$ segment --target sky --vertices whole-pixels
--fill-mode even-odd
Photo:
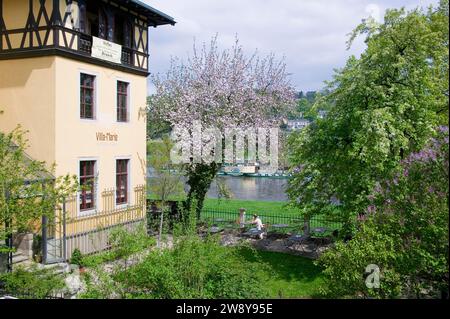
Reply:
[[[323,89],[325,80],[331,80],[335,69],[343,67],[350,55],[358,56],[364,51],[365,45],[362,38],[357,40],[349,51],[346,44],[349,33],[365,18],[372,16],[381,22],[386,9],[405,7],[409,9],[437,4],[439,0],[143,0],[148,4],[174,18],[177,23],[174,27],[169,25],[149,29],[150,51],[150,73],[165,73],[170,64],[171,56],[185,59],[191,54],[194,41],[199,44],[210,41],[217,33],[220,48],[230,48],[237,36],[246,53],[250,55],[257,49],[262,56],[273,52],[279,59],[285,59],[292,85],[299,91],[313,91]],[[154,88],[149,79],[149,93],[154,93]]]

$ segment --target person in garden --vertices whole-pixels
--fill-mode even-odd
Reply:
[[[262,239],[263,239],[263,234],[262,230],[264,226],[260,217],[256,214],[253,215],[253,219],[250,223],[255,225],[256,226],[255,228],[259,233],[259,238]]]

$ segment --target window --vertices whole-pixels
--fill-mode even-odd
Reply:
[[[128,166],[129,160],[126,159],[116,160],[116,203],[117,205],[124,204],[128,202]]]
[[[96,161],[80,161],[80,184],[81,188],[80,199],[80,211],[84,211],[94,209],[95,201],[95,171]]]
[[[125,82],[119,81],[117,83],[117,121],[120,122],[127,122],[128,120],[128,88],[129,84]]]
[[[86,74],[81,74],[80,79],[80,118],[85,119],[94,119],[94,98],[95,76]]]
[[[95,1],[87,1],[86,7],[80,6],[80,15],[84,20],[84,14],[86,17],[85,24],[86,25],[82,26],[87,34],[104,39],[107,39],[108,26],[107,15],[104,7],[100,5]]]
[[[121,15],[115,15],[114,20],[114,42],[121,45],[124,45],[124,22],[125,20],[123,16]]]

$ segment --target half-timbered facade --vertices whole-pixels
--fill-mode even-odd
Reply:
[[[175,24],[172,18],[138,1],[119,0],[0,0],[0,59],[4,59],[43,56],[54,54],[124,70],[141,75],[148,75],[148,28],[166,24]],[[117,65],[108,65],[102,60],[93,61],[91,55],[93,36],[122,45],[121,63]]]
[[[145,114],[149,60],[149,29],[163,25],[174,25],[175,21],[169,16],[137,0],[0,0],[0,111],[0,130],[8,132],[20,124],[28,133],[30,147],[28,153],[34,158],[56,166],[55,176],[76,174],[83,189],[66,204],[69,222],[66,236],[118,223],[130,218],[142,217],[144,212],[143,187],[146,183],[146,123]]]

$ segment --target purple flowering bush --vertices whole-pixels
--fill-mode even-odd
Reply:
[[[359,230],[353,240],[348,243],[338,243],[335,248],[323,254],[319,262],[325,267],[324,273],[329,283],[325,294],[335,296],[352,296],[383,298],[435,298],[448,296],[449,218],[449,127],[439,127],[435,136],[426,147],[419,152],[410,154],[401,164],[402,169],[394,178],[378,183],[373,194],[369,196],[370,203],[365,214],[359,217]],[[380,272],[380,288],[367,288],[365,269],[370,264],[378,265]]]

